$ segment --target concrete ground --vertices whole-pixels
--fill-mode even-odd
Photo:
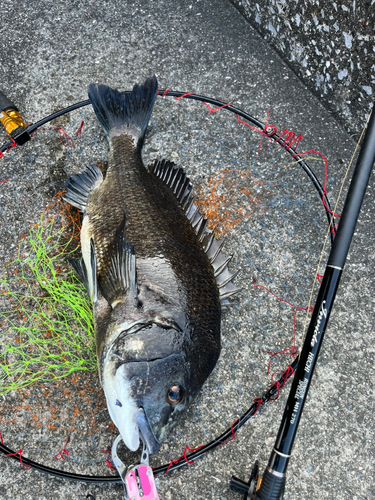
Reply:
[[[262,121],[266,121],[267,111],[271,110],[269,121],[283,130],[287,128],[304,135],[304,150],[322,151],[328,159],[331,195],[334,200],[359,134],[350,138],[229,2],[225,0],[107,2],[95,0],[87,2],[42,0],[36,3],[19,3],[6,0],[1,2],[3,27],[0,38],[1,71],[0,88],[15,101],[28,120],[33,122],[61,108],[86,98],[88,85],[93,82],[103,82],[120,89],[129,89],[153,73],[157,74],[160,88],[171,88],[218,98],[244,109]],[[366,196],[317,369],[289,466],[285,499],[302,499],[369,500],[374,497],[374,388],[374,288],[375,266],[372,224],[374,181],[372,176]],[[286,397],[285,391],[280,399],[242,429],[236,440],[186,469],[160,479],[160,499],[210,498],[232,500],[241,497],[228,487],[232,473],[246,478],[256,458],[265,466],[274,441]],[[119,485],[89,485],[54,479],[34,471],[27,471],[8,459],[0,458],[1,499],[84,499],[89,491],[97,499],[121,498],[122,491]],[[250,401],[259,395],[259,389],[250,390]],[[2,177],[8,172],[0,170]],[[225,348],[222,354],[225,363]]]

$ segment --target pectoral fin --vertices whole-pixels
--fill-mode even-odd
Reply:
[[[138,302],[137,293],[136,260],[134,246],[126,240],[125,235],[126,219],[125,215],[119,229],[116,233],[111,250],[111,261],[99,278],[99,286],[102,294],[110,305],[114,307],[117,302],[124,299],[125,295],[127,301],[134,301],[135,306]]]

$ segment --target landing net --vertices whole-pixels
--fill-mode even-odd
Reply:
[[[248,408],[292,362],[298,349],[313,282],[319,287],[320,276],[316,269],[327,228],[327,219],[320,194],[288,148],[294,137],[289,135],[289,143],[283,148],[224,110],[211,111],[201,103],[167,98],[157,100],[146,137],[143,153],[145,164],[164,157],[183,167],[193,184],[198,205],[208,218],[217,235],[225,240],[224,253],[233,255],[231,270],[241,270],[235,282],[242,289],[222,315],[222,353],[216,367],[186,417],[151,460],[152,466],[178,459],[187,448],[196,448],[220,434]],[[40,129],[26,146],[13,148],[0,159],[0,259],[4,268],[0,286],[0,432],[5,444],[27,457],[51,467],[71,472],[103,476],[112,474],[109,450],[118,432],[110,421],[97,373],[91,307],[83,286],[67,264],[66,256],[79,256],[80,215],[62,201],[61,192],[68,177],[93,162],[106,172],[109,147],[91,108],[87,107],[69,113]],[[323,156],[312,152],[308,160],[318,178],[330,188]],[[160,497],[179,486],[164,477],[159,484]],[[234,461],[232,442],[217,452],[227,461]],[[223,485],[209,479],[211,494],[218,499]],[[139,460],[139,455],[123,452],[123,460],[129,464]],[[190,498],[189,485],[185,478],[184,492],[180,498]],[[199,476],[205,485],[206,474],[201,470]],[[210,461],[211,473],[215,474],[215,463]]]

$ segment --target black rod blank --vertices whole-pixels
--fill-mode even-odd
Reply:
[[[322,283],[303,347],[300,356],[299,361],[277,436],[268,464],[263,476],[263,480],[259,490],[255,493],[254,500],[281,500],[283,497],[286,479],[286,472],[298,426],[321,345],[335,298],[339,282],[349,249],[357,220],[371,172],[375,161],[375,113],[372,113],[357,162],[343,210],[336,236],[334,240]]]
[[[360,152],[358,158],[341,217],[335,239],[335,243],[332,247],[328,262],[328,265],[336,267],[343,268],[347,256],[358,217],[375,159],[375,110],[371,115]]]

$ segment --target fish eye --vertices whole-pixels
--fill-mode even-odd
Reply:
[[[167,393],[167,397],[168,401],[171,405],[175,405],[179,403],[182,400],[183,396],[183,392],[184,392],[182,387],[176,384],[173,384],[169,389]]]

